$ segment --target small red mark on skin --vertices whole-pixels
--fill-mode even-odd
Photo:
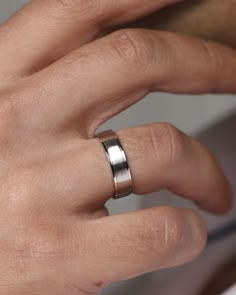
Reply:
[[[101,282],[97,282],[96,285],[97,288],[102,288],[103,287],[103,283]]]

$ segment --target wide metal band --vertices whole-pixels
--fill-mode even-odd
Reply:
[[[112,172],[114,181],[114,186],[115,190],[113,198],[115,199],[125,197],[132,193],[132,180],[130,171],[126,156],[124,150],[118,137],[116,133],[111,130],[107,130],[96,135],[102,143],[105,150],[108,161],[111,167]]]

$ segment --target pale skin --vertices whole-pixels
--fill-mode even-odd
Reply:
[[[98,39],[97,36],[115,26],[134,21],[175,2],[174,0],[121,0],[117,1],[99,0],[61,0],[54,1],[34,0],[0,28],[1,89],[0,94],[0,163],[1,196],[0,219],[0,294],[15,295],[75,295],[95,294],[110,283],[131,278],[151,271],[174,266],[191,261],[204,249],[207,237],[205,223],[195,212],[167,207],[153,208],[111,216],[107,212],[105,204],[114,193],[111,171],[101,144],[93,136],[101,124],[139,100],[151,91],[162,91],[176,93],[236,93],[236,51],[223,45],[177,34],[144,29],[121,29]],[[223,172],[214,156],[198,142],[168,123],[155,123],[149,125],[130,128],[117,131],[127,155],[133,180],[133,191],[137,194],[146,194],[166,188],[197,203],[203,208],[213,213],[225,213],[230,209],[231,191]]]

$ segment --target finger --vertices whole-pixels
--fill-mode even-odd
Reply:
[[[48,97],[52,98],[57,110],[56,119],[50,112],[47,117],[51,119],[50,124],[56,121],[60,125],[58,119],[65,123],[70,121],[74,123],[83,114],[84,121],[87,125],[88,136],[93,136],[95,130],[100,124],[137,101],[150,91],[160,91],[180,93],[236,92],[235,78],[236,74],[236,56],[233,50],[212,42],[174,34],[143,30],[131,30],[119,31],[83,47],[64,58],[32,78],[31,83],[36,83],[42,91],[40,98],[42,104],[48,102]],[[45,87],[48,91],[45,98]]]
[[[85,247],[86,253],[82,259],[89,259],[93,263],[83,270],[90,276],[94,275],[96,279],[100,278],[102,282],[112,282],[129,279],[145,273],[159,269],[167,268],[186,263],[194,259],[203,249],[206,243],[206,228],[201,218],[193,212],[189,210],[181,210],[165,207],[155,208],[92,220],[88,224]]]
[[[213,156],[198,142],[183,133],[170,124],[162,123],[147,125],[118,131],[119,137],[126,153],[133,181],[133,192],[141,195],[158,191],[165,188],[179,195],[196,202],[203,208],[214,213],[224,213],[230,208],[231,202],[231,191],[228,183],[218,163]],[[91,193],[86,202],[101,202],[102,204],[114,194],[114,186],[112,173],[103,148],[99,141],[96,138],[91,145],[90,150],[90,161],[88,165],[89,177],[87,178],[95,184],[94,188],[90,188],[87,182],[88,191]]]
[[[157,0],[148,2],[144,0],[123,0],[118,2],[106,0],[89,0],[85,1],[79,0],[63,0],[57,1],[37,0],[33,0],[11,19],[1,27],[0,34],[1,45],[0,48],[0,57],[4,62],[1,66],[1,70],[5,75],[24,75],[35,71],[45,66],[86,42],[94,38],[105,27],[126,21],[135,19],[169,4],[180,1],[178,0]]]
[[[222,170],[213,155],[198,142],[167,123],[157,123],[148,125],[121,130],[117,132],[126,154],[130,168],[133,182],[133,193],[142,195],[166,189],[195,202],[204,209],[216,213],[224,213],[231,207],[231,190]],[[114,183],[111,168],[102,145],[98,139],[86,140],[79,139],[75,136],[73,140],[70,135],[69,143],[65,143],[68,150],[63,155],[59,155],[54,161],[46,162],[43,168],[39,167],[31,180],[26,176],[27,181],[41,187],[41,197],[36,203],[36,209],[46,204],[50,214],[51,208],[60,215],[65,211],[71,214],[81,212],[89,213],[94,212],[103,207],[106,201],[114,195]],[[35,192],[31,192],[29,202],[31,205],[32,196]],[[21,184],[26,180],[23,172]]]

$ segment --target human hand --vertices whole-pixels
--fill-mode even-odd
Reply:
[[[99,125],[137,101],[150,91],[156,90],[185,93],[232,92],[236,91],[235,78],[235,53],[230,49],[211,43],[173,34],[141,30],[122,30],[95,41],[96,36],[108,26],[130,20],[157,9],[171,1],[122,0],[117,3],[109,1],[49,1],[35,0],[0,28],[1,87],[0,96],[0,158],[1,162],[0,255],[1,262],[0,275],[0,293],[9,295],[68,294],[93,294],[111,282],[130,278],[149,271],[173,266],[190,261],[201,252],[206,242],[206,229],[200,217],[190,210],[181,210],[168,207],[152,208],[109,217],[104,203],[114,194],[112,175],[102,145],[93,136]],[[212,155],[198,142],[166,123],[157,123],[149,125],[121,130],[117,132],[127,154],[133,180],[133,191],[137,194],[145,194],[165,188],[194,201],[211,212],[222,213],[230,208],[230,189],[221,169]]]

